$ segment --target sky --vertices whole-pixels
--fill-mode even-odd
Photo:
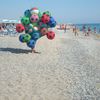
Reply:
[[[24,11],[33,7],[38,7],[41,12],[46,11],[47,11],[47,10],[51,12],[53,17],[57,20],[58,23],[78,23],[76,24],[81,23],[100,23],[100,0],[0,0],[0,19],[18,19],[22,16],[23,16]]]

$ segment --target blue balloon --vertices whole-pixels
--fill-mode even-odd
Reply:
[[[41,37],[39,32],[36,32],[32,34],[32,39],[36,41],[37,40]]]
[[[24,14],[26,17],[30,17],[31,15],[31,14],[30,10],[26,10],[24,13]]]
[[[31,39],[27,44],[28,47],[33,48],[35,47],[36,41]]]
[[[40,32],[33,29],[32,32],[28,33],[31,35],[32,38],[34,33],[36,33]]]
[[[55,19],[52,17],[50,17],[50,21],[49,22],[51,23],[55,22]]]
[[[51,28],[56,26],[56,22],[54,18],[52,17],[50,17],[50,22],[49,20],[48,26],[51,27]]]
[[[52,23],[48,23],[48,26],[52,28],[56,26],[56,22],[50,22]]]
[[[21,34],[19,37],[19,41],[23,43],[24,41],[24,34]]]

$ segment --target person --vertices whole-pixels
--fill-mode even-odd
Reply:
[[[0,25],[0,27],[0,32],[2,29]]]
[[[74,30],[75,36],[78,36],[78,30],[76,26],[75,26]]]
[[[66,26],[65,24],[64,33],[66,33],[67,28],[67,24]]]
[[[85,33],[86,35],[86,26],[84,25],[82,29],[84,35]]]
[[[75,33],[75,25],[73,25],[72,30],[73,28],[73,33]]]
[[[60,30],[62,30],[62,27],[60,23]]]
[[[32,54],[33,53],[41,54],[41,52],[37,52],[35,49],[35,48],[30,49],[32,50]]]
[[[89,36],[91,32],[91,28],[89,26],[88,29],[86,36]]]
[[[98,32],[97,31],[95,26],[94,29],[94,33]]]

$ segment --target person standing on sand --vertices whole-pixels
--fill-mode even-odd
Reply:
[[[94,29],[94,33],[98,32],[97,31],[95,26]]]
[[[67,24],[66,26],[65,24],[64,33],[66,33],[67,28]]]
[[[86,26],[84,25],[82,29],[84,35],[85,33],[86,35]]]
[[[76,26],[75,26],[74,30],[75,36],[78,36],[78,30]]]
[[[91,32],[91,28],[89,26],[88,28],[87,35],[85,36],[89,36]]]
[[[73,34],[75,32],[75,28],[73,26]]]

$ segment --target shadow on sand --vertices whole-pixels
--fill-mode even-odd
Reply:
[[[16,48],[0,48],[0,51],[5,52],[9,52],[17,54],[25,53],[26,54],[31,53],[31,50],[28,50]]]

